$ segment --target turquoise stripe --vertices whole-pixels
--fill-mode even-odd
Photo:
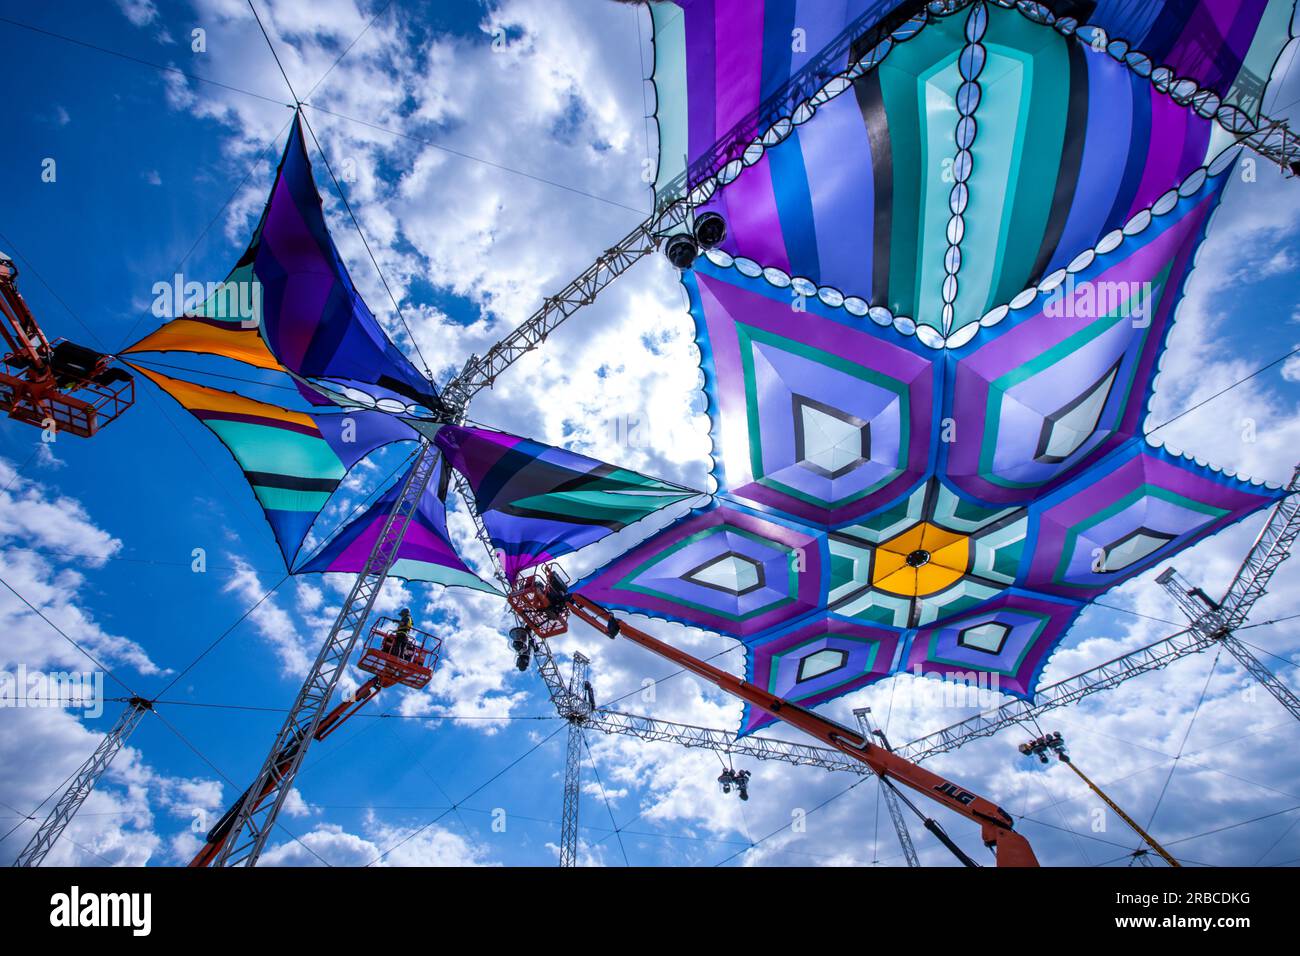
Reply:
[[[218,420],[204,422],[226,445],[244,470],[302,477],[342,479],[346,471],[342,463],[324,439],[295,432],[256,424]]]
[[[947,275],[943,262],[948,248],[947,225],[950,218],[950,196],[955,180],[952,174],[954,158],[957,152],[955,132],[959,115],[955,102],[956,92],[962,81],[957,65],[959,48],[918,79],[922,153],[920,177],[923,183],[921,214],[922,223],[920,257],[916,280],[916,320],[937,329],[942,329],[942,286]]]
[[[996,11],[1001,15],[990,21],[998,28],[989,37],[1013,47],[1026,59],[1027,84],[1019,124],[1013,179],[1006,185],[1013,198],[1000,240],[1002,260],[997,270],[999,281],[983,304],[967,302],[967,321],[972,321],[989,308],[1011,299],[1037,278],[1032,273],[1049,219],[1064,140],[1069,98],[1070,76],[1066,40],[1012,11]],[[990,53],[1002,49],[990,40]],[[969,314],[972,308],[978,308],[978,314]]]
[[[1020,145],[1025,132],[1030,64],[1023,54],[1003,46],[989,45],[986,63],[980,81],[983,95],[976,113],[978,131],[972,152],[974,163],[965,228],[954,329],[982,316],[984,303],[993,296],[1000,264],[1008,237],[1005,232],[1016,185],[1014,179],[1019,167]],[[1036,250],[1041,234],[1027,239]]]
[[[326,492],[304,491],[253,485],[253,490],[265,509],[292,512],[305,512],[316,513],[323,509],[331,493]]]
[[[666,4],[650,6],[655,34],[655,82],[659,146],[659,158],[656,183],[656,193],[685,170],[688,147],[688,124],[685,49],[685,19],[680,8]]]
[[[460,586],[491,593],[499,593],[497,589],[472,574],[465,571],[427,562],[410,559],[400,559],[395,562],[390,570],[390,575],[410,581],[418,581],[453,586]]]

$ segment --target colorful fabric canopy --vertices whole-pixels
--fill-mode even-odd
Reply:
[[[444,463],[440,458],[433,475],[405,532],[389,574],[409,580],[464,587],[496,593],[496,589],[483,581],[467,567],[452,546],[448,532],[444,501],[446,480]],[[295,573],[361,572],[393,509],[412,470],[408,468],[396,482],[358,517],[346,523],[337,534],[297,568]]]
[[[475,506],[501,558],[506,575],[512,584],[520,571],[574,552],[634,523],[667,506],[698,496],[697,492],[539,442],[483,428],[447,425],[437,428],[434,440],[450,464],[467,479],[475,498]]]
[[[937,346],[1137,216],[1215,157],[1232,140],[1221,125],[1156,85],[1147,72],[1027,17],[1022,10],[976,5],[908,31],[907,38],[859,61],[857,79],[829,85],[801,123],[787,122],[735,164],[734,177],[702,208],[724,214],[730,231],[719,255],[752,275],[762,274],[793,296],[816,296],[912,329]]]
[[[297,552],[320,511],[352,466],[382,445],[419,437],[405,422],[379,412],[300,412],[168,376],[135,363],[130,365],[169,394],[216,435],[238,463],[259,502],[274,533],[288,567],[292,567]]]
[[[175,291],[181,315],[127,349],[142,362],[148,354],[173,352],[225,358],[252,370],[281,372],[318,411],[298,412],[169,377],[142,366],[142,372],[173,395],[226,443],[252,484],[293,573],[360,571],[398,494],[400,482],[296,567],[292,562],[315,519],[351,467],[383,443],[424,436],[434,440],[449,462],[469,479],[485,523],[513,581],[520,570],[572,552],[697,493],[567,451],[490,430],[438,424],[442,408],[433,389],[388,339],[352,286],[325,225],[306,153],[301,122],[296,119],[266,209],[246,253],[227,278],[200,301],[189,299],[189,288]],[[440,479],[426,492],[391,573],[408,579],[496,590],[480,581],[456,554],[446,531],[444,464],[439,462]]]
[[[729,135],[738,134],[742,150],[751,138],[772,146],[846,88],[839,76],[854,80],[863,74],[854,67],[864,60],[869,70],[890,52],[876,49],[877,40],[893,33],[897,42],[909,40],[928,16],[949,15],[970,8],[972,0],[950,0],[943,4],[912,0],[677,0],[652,5],[660,148],[659,187],[663,187]],[[1043,4],[1004,0],[987,5],[993,15],[1004,6],[1078,44],[1104,53],[1136,75],[1195,104],[1205,116],[1222,115],[1231,128],[1257,115],[1265,83],[1288,38],[1294,3],[1284,0],[1109,0]],[[778,118],[763,112],[792,76],[810,70],[827,81],[828,96],[803,102],[801,110]],[[774,135],[769,135],[771,122],[779,121]]]
[[[913,20],[882,46],[853,46],[843,67],[850,72],[721,175],[708,205],[727,219],[729,238],[685,273],[712,419],[718,502],[651,537],[577,586],[595,601],[719,631],[747,643],[749,679],[789,699],[816,704],[903,669],[936,676],[976,675],[1004,693],[1031,698],[1045,662],[1088,601],[1274,500],[1281,492],[1227,476],[1151,445],[1141,431],[1176,304],[1234,159],[1218,115],[1121,50],[1093,46],[1033,7],[954,2],[940,14]],[[689,124],[690,157],[790,74],[789,22],[803,26],[804,3],[684,2],[655,8],[656,26],[683,31],[683,48],[656,37],[656,79],[684,66],[690,97],[660,99],[660,125]],[[1193,4],[1199,33],[1179,32],[1170,17],[1137,18],[1133,5],[1099,4],[1093,13],[1183,64],[1207,90],[1230,91],[1276,6],[1246,2]],[[857,14],[851,4],[819,4],[828,36]],[[1222,27],[1212,67],[1187,52],[1207,40],[1209,20]],[[746,732],[771,721],[765,713],[747,711]]]
[[[175,352],[221,356],[257,368],[273,371],[283,371],[282,367],[266,347],[255,327],[241,327],[238,322],[188,315],[168,323],[123,351],[127,354]]]

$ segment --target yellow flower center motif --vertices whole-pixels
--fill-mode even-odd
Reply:
[[[953,585],[966,574],[969,560],[969,537],[926,522],[921,522],[882,544],[876,550],[871,583],[877,588],[895,594],[912,597],[933,594]]]

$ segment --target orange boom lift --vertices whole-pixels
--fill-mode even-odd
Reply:
[[[25,423],[81,437],[91,437],[121,414],[134,403],[134,381],[128,372],[111,364],[112,357],[62,339],[50,344],[15,285],[19,270],[12,260],[0,252],[0,333],[9,349],[0,368],[0,410]]]
[[[728,693],[801,730],[842,753],[865,764],[881,777],[901,783],[979,824],[984,844],[996,851],[998,867],[1035,867],[1039,864],[1027,839],[1013,829],[1012,816],[995,804],[867,740],[864,736],[743,680],[659,640],[615,617],[611,612],[578,593],[571,593],[560,569],[547,566],[519,579],[508,600],[524,624],[541,639],[567,631],[570,612],[612,639],[621,636],[707,680]],[[939,834],[951,850],[957,848]]]

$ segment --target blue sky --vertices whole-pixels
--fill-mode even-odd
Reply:
[[[625,6],[588,1],[395,2],[334,70],[328,68],[380,5],[344,0],[307,5],[265,0],[258,5],[300,95],[329,70],[307,113],[336,169],[349,169],[348,195],[424,352],[443,379],[471,352],[480,352],[642,218],[651,196],[639,173],[655,142],[647,123],[648,20]],[[232,0],[0,3],[0,15],[65,39],[0,21],[0,79],[10,95],[0,246],[20,263],[23,293],[50,333],[113,351],[157,325],[149,310],[155,281],[221,279],[242,250],[266,195],[290,113],[283,81],[244,3]],[[141,693],[155,693],[282,579],[281,558],[251,494],[213,436],[145,383],[136,407],[95,441],[40,444],[38,431],[0,422],[0,576]],[[446,640],[445,664],[427,692],[388,691],[337,736],[312,749],[269,862],[363,864],[395,846],[388,863],[552,864],[556,858],[564,735],[534,674],[515,674],[499,601],[394,584],[381,599],[387,609],[407,603]],[[170,865],[185,861],[197,845],[192,821],[218,815],[254,773],[349,582],[306,577],[283,584],[170,691],[50,858],[56,862]],[[690,322],[675,274],[658,258],[641,264],[474,404],[476,419],[701,487],[709,444],[699,408]],[[784,831],[794,810],[816,807],[854,782],[811,769],[755,764],[754,798],[746,805],[715,792],[719,760],[709,753],[593,736],[582,809],[584,861],[616,865],[898,863],[898,852],[870,781],[809,818],[806,833]],[[1155,829],[1174,840],[1300,805],[1300,761],[1291,756],[1299,729],[1267,695],[1247,700],[1239,671],[1202,655],[1052,719],[1073,741],[1077,760],[1142,820],[1159,805]],[[1300,187],[1263,165],[1233,183],[1202,253],[1164,365],[1151,423],[1163,422],[1297,345]],[[1072,778],[1019,765],[1011,737],[973,744],[935,767],[1017,812],[1045,863],[1099,864],[1121,856],[1134,841],[1117,826],[1094,833],[1091,803]],[[1169,444],[1254,477],[1285,481],[1300,444],[1300,363],[1265,373],[1160,432]],[[88,753],[116,710],[95,721],[58,710],[0,710],[0,835],[33,810]],[[1127,612],[1091,609],[1048,668],[1052,680],[1167,634],[1174,610],[1147,578],[1108,596]],[[1242,863],[1300,861],[1295,811],[1182,845],[1193,862]],[[563,663],[576,648],[592,656],[598,698],[609,701],[674,670],[634,648],[576,632],[555,645]],[[82,668],[80,656],[6,591],[0,609],[9,641],[0,668]],[[908,677],[827,705],[840,720],[862,703],[892,714],[891,737],[904,740],[964,716],[922,703]],[[624,706],[703,726],[735,727],[739,707],[680,676]],[[1212,592],[1223,587],[1259,526],[1258,518],[1200,546],[1177,563]],[[372,307],[395,329],[383,286],[317,163],[318,178],[341,252]],[[1279,673],[1294,684],[1297,634],[1294,621],[1249,632]],[[1294,567],[1283,567],[1256,620],[1300,612]],[[708,655],[728,646],[717,636],[663,625],[665,636]],[[971,828],[954,819],[946,827],[977,859],[985,859]],[[1289,82],[1273,103],[1294,118],[1300,87]],[[6,862],[31,831],[25,823],[0,844]],[[471,551],[466,516],[454,512],[452,529]],[[926,840],[925,861],[945,866],[951,858]],[[206,549],[207,572],[191,571],[192,549]],[[207,52],[190,51],[193,29],[205,30]],[[44,160],[56,161],[56,182],[41,181]],[[492,829],[495,809],[505,810],[505,832]],[[1180,745],[1185,756],[1160,797]]]

